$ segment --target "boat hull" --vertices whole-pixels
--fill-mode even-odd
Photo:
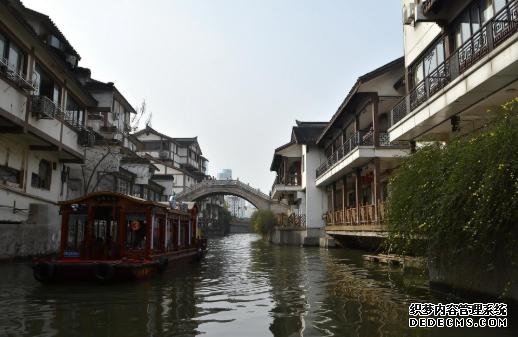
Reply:
[[[73,282],[98,282],[105,283],[143,280],[164,272],[169,269],[172,269],[179,264],[185,262],[197,261],[203,257],[205,251],[197,248],[193,248],[166,254],[153,256],[148,259],[139,260],[133,259],[109,260],[86,260],[62,259],[56,260],[44,259],[33,262],[33,272],[35,279],[43,283]]]

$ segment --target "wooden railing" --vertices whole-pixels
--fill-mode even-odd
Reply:
[[[419,83],[415,87],[412,91],[399,102],[391,111],[391,125],[396,124],[411,112],[427,101],[434,95],[470,68],[483,57],[490,53],[495,48],[517,32],[518,28],[518,1],[515,0],[510,2],[489,20],[442,63]],[[431,4],[437,1],[426,1]]]
[[[285,214],[278,214],[277,217],[277,226],[288,229],[305,229],[306,227],[306,216],[302,214],[294,214],[294,213],[289,215]]]
[[[376,225],[381,224],[386,221],[385,210],[385,203],[378,203],[378,218],[376,218],[376,205],[365,205],[359,207],[359,211],[355,208],[350,208],[343,210],[332,212],[328,212],[325,214],[326,226],[347,226],[370,225]]]
[[[291,174],[284,177],[277,176],[275,180],[274,185],[278,185],[295,186],[300,186],[301,184],[301,175],[297,174]]]

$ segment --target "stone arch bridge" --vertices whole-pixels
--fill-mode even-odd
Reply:
[[[286,212],[289,207],[284,204],[274,200],[264,193],[259,190],[252,187],[238,180],[206,180],[193,186],[192,189],[185,191],[177,195],[177,201],[191,202],[212,195],[220,194],[237,196],[246,200],[260,210],[269,209],[277,214]]]

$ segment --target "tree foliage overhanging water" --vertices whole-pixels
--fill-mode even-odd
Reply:
[[[492,270],[496,262],[507,265],[516,264],[516,244],[518,240],[518,128],[518,97],[493,112],[498,115],[494,122],[471,134],[457,138],[445,145],[437,143],[425,146],[404,160],[391,180],[391,195],[389,207],[390,230],[388,244],[391,251],[404,254],[436,255],[453,258],[459,253],[479,256],[485,270]]]

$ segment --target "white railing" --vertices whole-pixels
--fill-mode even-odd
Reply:
[[[188,193],[192,193],[201,189],[214,186],[223,186],[227,187],[232,186],[238,187],[251,192],[264,198],[270,200],[270,196],[262,192],[258,189],[252,187],[248,184],[246,184],[238,180],[206,180],[191,187],[191,189],[178,194],[177,197],[180,198]]]
[[[0,75],[1,75],[10,82],[16,85],[25,90],[29,91],[34,91],[36,88],[33,82],[26,79],[26,75],[20,71],[16,70],[12,65],[10,65],[7,59],[3,57],[0,57]]]

